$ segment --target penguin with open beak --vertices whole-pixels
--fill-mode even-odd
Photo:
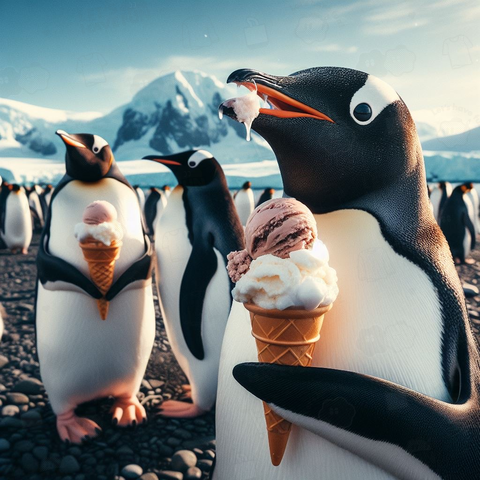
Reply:
[[[446,241],[433,216],[428,197],[423,156],[415,125],[406,104],[390,85],[367,73],[340,67],[321,67],[303,70],[287,76],[275,76],[248,69],[234,71],[227,80],[254,90],[268,102],[270,108],[261,108],[251,127],[270,144],[278,161],[286,195],[305,203],[316,216],[319,235],[329,250],[331,266],[337,270],[340,293],[331,311],[327,313],[311,368],[259,364],[246,309],[235,301],[226,330],[220,368],[217,404],[217,458],[214,480],[243,478],[242,463],[262,480],[367,478],[372,479],[451,479],[480,477],[480,356],[469,322],[462,288]],[[297,427],[289,442],[281,466],[273,467],[270,463],[260,399]],[[226,115],[236,118],[234,110],[220,106]]]

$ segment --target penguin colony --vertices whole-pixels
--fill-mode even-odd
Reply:
[[[2,181],[0,196],[0,247],[26,254],[34,231],[42,232],[37,263],[36,331],[41,373],[57,422],[58,436],[75,444],[98,434],[99,426],[91,420],[74,414],[78,404],[100,397],[113,396],[112,421],[121,428],[146,421],[145,411],[136,398],[153,343],[155,319],[151,283],[153,262],[156,266],[161,309],[172,350],[191,384],[185,388],[192,402],[164,401],[158,413],[172,417],[195,417],[211,409],[217,400],[217,463],[214,480],[253,478],[269,479],[414,478],[477,478],[480,474],[480,458],[474,446],[480,441],[479,356],[470,330],[464,300],[448,248],[456,262],[465,263],[479,233],[479,200],[472,183],[452,187],[446,181],[427,191],[421,150],[408,109],[394,90],[382,81],[365,73],[341,68],[328,67],[305,70],[282,78],[247,69],[235,71],[228,80],[240,84],[255,83],[259,95],[266,96],[275,109],[261,112],[252,127],[272,145],[279,163],[286,195],[299,199],[313,211],[341,283],[341,294],[322,332],[322,347],[316,350],[312,369],[257,364],[246,311],[230,297],[232,285],[225,271],[227,253],[243,249],[243,227],[256,204],[250,181],[231,197],[222,169],[212,154],[202,149],[167,156],[150,155],[145,158],[170,167],[179,184],[171,191],[169,187],[144,189],[131,186],[119,170],[108,142],[97,135],[57,132],[66,146],[66,173],[58,185],[24,187]],[[110,290],[104,295],[90,279],[72,232],[89,202],[102,199],[114,205],[126,233]],[[298,427],[283,462],[278,469],[269,464],[265,448],[263,413],[260,398]],[[378,327],[389,343],[405,337],[413,328],[416,340],[377,351],[363,338]],[[104,296],[111,304],[108,320],[100,322],[95,302]],[[389,163],[372,157],[369,144],[383,140],[382,151]],[[274,189],[266,188],[257,201],[257,205],[273,197]],[[428,449],[417,449],[413,441],[418,435],[428,443]],[[345,125],[353,135],[350,142],[343,142]],[[339,164],[343,170],[342,185],[336,185]],[[314,138],[322,137],[321,150]],[[352,265],[362,269],[352,275]]]

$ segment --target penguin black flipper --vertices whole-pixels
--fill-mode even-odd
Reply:
[[[140,280],[146,280],[152,277],[153,247],[147,235],[144,235],[146,250],[145,254],[128,268],[115,282],[105,296],[108,301],[113,300],[125,287],[134,282]]]
[[[213,246],[213,236],[209,233],[207,238],[200,238],[192,244],[192,251],[185,270],[181,285],[180,294],[180,319],[183,336],[190,351],[197,359],[201,360],[205,357],[201,332],[202,313],[205,294],[207,288],[217,269],[217,258]]]
[[[45,248],[45,239],[43,235],[40,242],[36,263],[39,281],[44,285],[48,282],[53,282],[60,281],[72,284],[80,288],[87,294],[96,299],[100,299],[103,295],[93,282],[84,275],[75,267],[64,260],[48,253]]]
[[[284,366],[272,364],[246,363],[235,366],[233,373],[238,382],[256,396],[267,403],[285,419],[316,434],[380,467],[397,478],[410,479],[439,479],[480,478],[480,431],[475,427],[480,420],[478,369],[477,365],[472,391],[470,382],[462,386],[462,391],[456,403],[445,403],[385,380],[352,372],[321,368]]]

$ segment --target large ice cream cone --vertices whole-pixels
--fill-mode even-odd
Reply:
[[[84,241],[80,242],[84,257],[88,264],[91,279],[103,295],[107,293],[113,283],[113,279],[115,263],[118,258],[122,244],[121,240],[113,240],[109,247],[103,243],[94,239],[87,239]],[[109,303],[104,296],[97,300],[97,306],[102,320],[106,319],[108,315]]]
[[[249,309],[252,325],[252,334],[255,338],[258,352],[258,361],[263,362],[294,366],[310,366],[316,344],[320,337],[320,331],[323,323],[324,315],[332,306],[319,307],[313,310],[307,310],[293,307],[283,310],[265,309],[250,303],[245,303],[245,308]],[[264,408],[271,460],[273,465],[278,466],[283,458],[291,428],[291,423],[279,416],[264,402]]]

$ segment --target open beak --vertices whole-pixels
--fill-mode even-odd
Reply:
[[[142,159],[147,160],[149,160],[166,165],[174,165],[181,166],[181,163],[178,162],[153,155],[149,155],[142,158]]]
[[[304,117],[327,121],[335,123],[332,119],[325,114],[291,97],[280,91],[281,88],[278,83],[280,77],[276,77],[251,70],[245,69],[234,71],[227,79],[227,83],[234,83],[238,85],[243,85],[251,91],[255,91],[259,97],[269,104],[270,108],[260,108],[259,112],[262,114],[282,118],[293,118]],[[220,107],[228,114],[227,107],[222,107],[223,103]]]
[[[62,130],[57,130],[56,133],[63,141],[66,145],[69,145],[78,148],[86,148],[86,146],[77,140],[72,137],[71,135],[66,132]]]

